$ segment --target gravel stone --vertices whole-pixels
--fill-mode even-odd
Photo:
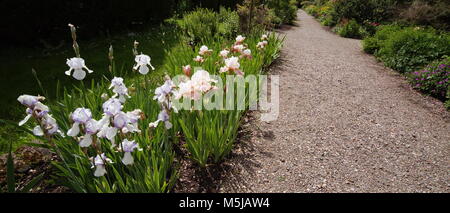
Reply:
[[[242,130],[240,141],[229,160],[233,167],[219,188],[223,192],[450,192],[450,113],[446,111],[441,102],[421,94],[411,89],[404,77],[385,67],[372,56],[362,52],[360,40],[339,37],[318,23],[314,18],[299,9],[297,25],[284,27],[278,32],[287,35],[280,59],[271,67],[271,74],[280,74],[280,113],[277,120],[269,123],[259,121],[260,112],[250,112],[248,117],[250,124]]]

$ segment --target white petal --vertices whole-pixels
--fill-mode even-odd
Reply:
[[[88,72],[89,73],[93,73],[93,70],[88,69],[85,65],[84,67]]]
[[[122,128],[121,130],[123,134],[127,134],[129,132],[128,125],[127,126]]]
[[[126,101],[125,96],[121,95],[119,96],[119,100],[122,104],[126,102],[124,101]]]
[[[71,70],[73,69],[68,69],[70,70],[65,71],[65,74],[69,76],[70,76]]]
[[[27,122],[31,117],[33,115],[29,114],[23,119],[23,120],[19,122],[19,126],[21,126]]]
[[[62,131],[58,129],[57,131],[60,135],[61,137],[65,137],[65,135]]]
[[[111,146],[113,149],[116,145],[114,136],[111,140],[110,138]]]
[[[89,147],[92,143],[92,138],[90,134],[86,134],[82,140],[81,140],[79,144],[81,148],[82,147]]]
[[[44,133],[40,126],[36,126],[33,130],[33,134],[37,136],[43,136],[44,134]]]
[[[132,154],[129,152],[125,152],[124,156],[122,160],[122,161],[124,165],[130,165],[134,163],[134,160]]]
[[[72,126],[72,128],[68,130],[67,135],[73,137],[77,136],[78,135],[80,131],[79,126],[79,124],[75,122]]]
[[[149,123],[149,127],[152,128],[156,128],[157,127],[159,122],[161,121],[159,120],[157,120],[154,122]]]
[[[118,130],[116,129],[118,128],[110,127],[107,129],[106,136],[106,138],[110,140],[114,138],[116,135]]]
[[[171,129],[172,127],[172,125],[170,121],[166,121],[165,123],[164,121],[166,129]]]
[[[145,65],[143,65],[139,67],[139,72],[144,75],[148,73],[149,72],[149,68]]]
[[[97,164],[96,169],[94,173],[94,176],[99,177],[104,176],[106,174],[106,170],[104,165],[98,165]]]
[[[155,69],[150,62],[147,64],[153,69],[151,70],[155,70]]]
[[[74,78],[78,80],[83,80],[85,78],[86,74],[86,72],[80,69],[75,69],[72,75],[73,75]]]

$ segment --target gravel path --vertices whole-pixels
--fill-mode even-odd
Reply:
[[[281,58],[271,69],[271,73],[280,75],[280,114],[278,120],[268,123],[259,121],[259,112],[250,113],[249,121],[244,127],[241,141],[228,162],[234,168],[220,185],[220,191],[225,192],[450,192],[450,113],[446,112],[441,102],[422,95],[410,88],[404,78],[377,62],[373,57],[362,52],[359,40],[341,38],[324,28],[310,16],[300,10],[298,25],[280,31],[287,36]]]

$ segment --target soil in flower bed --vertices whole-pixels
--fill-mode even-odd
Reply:
[[[44,178],[29,192],[36,193],[54,193],[71,192],[71,190],[57,183],[56,178],[55,171],[50,162],[53,161],[58,160],[56,154],[47,149],[38,147],[28,146],[23,146],[15,151],[13,155],[15,170],[16,189],[22,189],[26,184],[42,173],[44,173]],[[0,156],[0,186],[3,192],[7,191],[6,178],[6,163],[8,154],[4,154]]]

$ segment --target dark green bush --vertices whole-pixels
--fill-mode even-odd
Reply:
[[[237,13],[237,12],[221,7],[218,16],[218,27],[220,35],[227,38],[232,38],[236,36],[239,30],[239,17]]]
[[[449,47],[450,41],[450,34],[438,34],[435,30],[409,27],[393,33],[389,34],[389,38],[382,43],[380,49],[374,54],[383,61],[385,65],[401,72],[410,72],[418,69],[430,63],[435,60],[439,59],[446,55],[450,55],[450,51]]]
[[[219,14],[211,10],[203,8],[198,8],[198,9],[189,13],[185,14],[183,18],[176,21],[177,25],[179,26],[186,38],[196,44],[200,42],[204,42],[208,39],[219,37],[229,38],[233,37],[237,33],[239,25],[239,18],[236,12],[222,8],[221,8]]]
[[[266,3],[269,8],[274,10],[274,14],[283,22],[281,23],[291,24],[296,20],[297,16],[297,0],[267,0]]]
[[[336,28],[336,30],[339,35],[343,37],[352,38],[361,38],[363,34],[363,28],[354,20],[350,20],[349,22],[341,26]]]
[[[394,10],[396,3],[394,0],[336,0],[334,3],[334,10],[336,11],[337,19],[340,21],[347,19],[355,19],[358,23],[362,23],[367,20],[371,21],[380,22],[385,20],[390,17]]]
[[[366,53],[373,54],[378,50],[381,48],[385,41],[389,38],[391,34],[401,30],[402,28],[401,26],[397,25],[385,25],[377,27],[377,30],[374,36],[370,37],[366,37],[363,41],[363,49]]]

